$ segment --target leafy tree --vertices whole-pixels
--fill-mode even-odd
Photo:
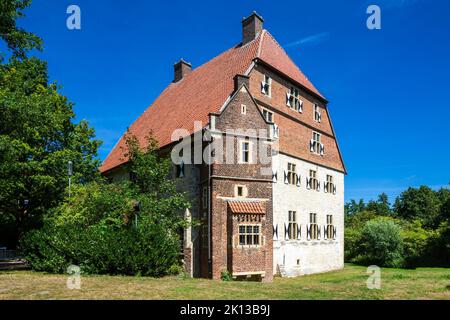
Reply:
[[[422,186],[419,188],[409,188],[401,194],[395,201],[394,208],[399,217],[409,220],[420,219],[425,227],[431,228],[435,224],[440,212],[440,202],[438,197],[432,189],[426,186]]]
[[[390,203],[389,203],[387,194],[383,193],[378,196],[378,197],[377,201],[372,201],[374,200],[369,201],[366,207],[366,210],[375,212],[379,215],[384,216],[388,216],[392,214],[391,207]]]
[[[354,215],[359,212],[364,211],[366,208],[366,206],[363,199],[360,199],[359,202],[356,202],[356,201],[352,199],[350,202],[345,203],[344,208],[345,216],[350,216]]]
[[[94,140],[94,131],[85,120],[74,124],[73,104],[64,96],[58,92],[59,88],[56,83],[49,83],[46,63],[36,58],[29,58],[25,55],[33,48],[41,49],[42,41],[39,37],[18,27],[15,20],[24,16],[23,11],[32,1],[26,0],[1,0],[0,5],[0,39],[4,40],[12,55],[7,64],[0,64],[0,243],[13,247],[24,230],[36,225],[45,211],[58,205],[64,197],[67,184],[67,164],[70,159],[74,164],[73,182],[84,182],[93,180],[99,176],[98,171],[99,161],[96,157],[100,141]]]
[[[180,230],[191,224],[182,214],[190,205],[184,194],[177,192],[173,181],[166,179],[170,169],[169,160],[159,155],[156,141],[150,136],[148,140],[150,147],[140,149],[134,136],[126,135],[127,155],[133,178],[131,182],[127,181],[119,184],[109,184],[104,181],[96,181],[85,184],[74,185],[73,194],[46,216],[44,228],[29,232],[21,243],[21,248],[32,268],[36,270],[62,273],[71,264],[79,265],[84,273],[163,276],[180,270]]]
[[[403,254],[403,240],[400,233],[400,228],[393,220],[385,218],[378,218],[367,222],[362,230],[360,239],[359,240],[358,256],[356,260],[365,264],[374,264],[379,266],[392,267],[401,267],[404,261]]]
[[[6,42],[7,46],[12,52],[15,57],[21,58],[25,58],[27,51],[34,49],[42,50],[42,40],[34,34],[26,31],[16,25],[16,20],[25,16],[23,10],[31,4],[31,0],[0,0],[0,38]]]

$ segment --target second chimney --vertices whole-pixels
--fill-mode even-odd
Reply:
[[[192,65],[182,59],[180,61],[174,64],[174,81],[172,82],[177,82],[179,81],[192,71]]]
[[[234,76],[234,83],[235,91],[240,90],[238,89],[242,86],[241,85],[245,84],[248,89],[249,87],[249,76],[238,74]]]
[[[249,42],[255,39],[260,33],[263,29],[263,23],[264,21],[262,17],[254,11],[249,17],[243,19],[242,22],[242,35],[243,33],[242,45],[244,45]]]

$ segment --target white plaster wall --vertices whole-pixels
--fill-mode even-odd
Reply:
[[[340,172],[281,154],[273,156],[273,165],[278,177],[277,182],[273,184],[273,223],[278,225],[278,239],[274,237],[274,259],[273,264],[275,274],[278,270],[278,264],[284,269],[286,276],[294,276],[321,272],[343,268],[344,262],[344,174]],[[297,212],[297,221],[300,225],[302,233],[300,240],[285,240],[284,231],[284,224],[288,222],[288,210]],[[317,222],[322,230],[320,240],[307,240],[306,231],[306,225],[309,224],[309,213],[317,213]],[[287,162],[295,163],[297,172],[301,177],[301,186],[284,184],[284,172],[287,168]],[[326,223],[326,214],[333,214],[333,222],[336,227],[336,240],[324,240],[323,233],[323,228]],[[309,175],[309,169],[317,170],[317,177],[321,185],[320,191],[306,189],[306,179]],[[336,186],[336,194],[324,192],[323,183],[326,179],[327,174],[332,175]],[[297,259],[301,261],[297,266]]]

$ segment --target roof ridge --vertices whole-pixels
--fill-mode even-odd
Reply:
[[[259,58],[261,53],[263,41],[264,40],[264,36],[267,31],[266,29],[263,29],[260,36],[260,40],[258,48],[257,55],[256,57]]]

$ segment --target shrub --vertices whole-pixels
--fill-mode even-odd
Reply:
[[[357,250],[358,254],[355,260],[358,262],[366,264],[373,264],[386,267],[401,267],[403,263],[403,242],[398,225],[391,219],[382,218],[379,218],[367,221],[362,230]]]
[[[228,270],[223,270],[221,273],[221,280],[224,281],[231,281],[233,280],[232,275]]]

